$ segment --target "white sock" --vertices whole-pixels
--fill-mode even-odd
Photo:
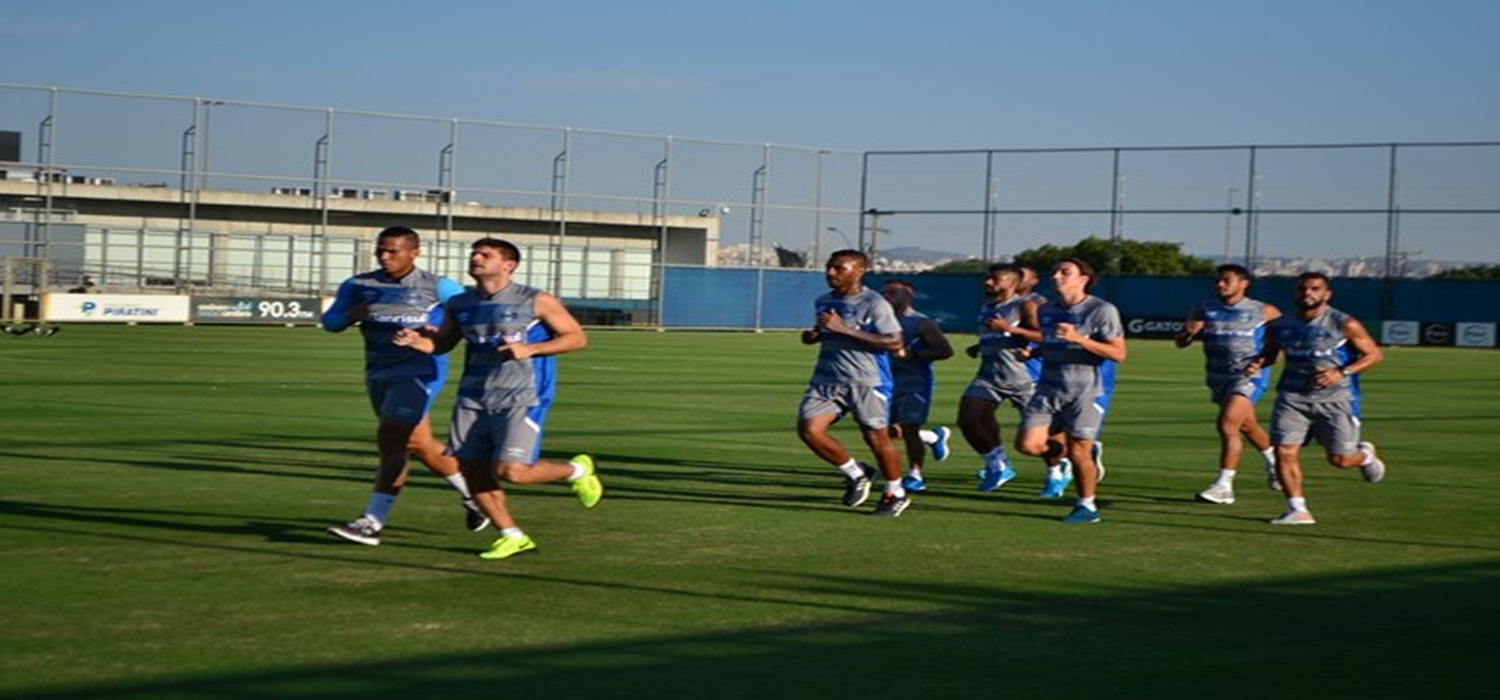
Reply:
[[[378,524],[383,527],[396,500],[396,495],[374,492],[371,496],[367,504],[364,515],[374,520]]]
[[[1047,479],[1060,479],[1064,478],[1064,470],[1062,464],[1048,466]]]
[[[582,478],[587,474],[587,470],[581,465],[575,462],[570,461],[569,464],[572,469],[572,472],[566,480],[570,483]]]
[[[1365,448],[1361,448],[1360,451],[1364,458],[1360,466],[1368,466],[1374,463],[1374,451]]]
[[[898,479],[891,481],[886,481],[884,488],[884,493],[892,495],[898,498],[904,497],[906,494],[905,490]]]
[[[444,478],[450,486],[460,493],[465,501],[470,501],[472,497],[466,482],[461,474],[455,474]]]
[[[1293,497],[1287,499],[1289,508],[1294,511],[1307,512],[1306,501],[1304,497]]]
[[[919,479],[923,479],[922,472],[922,468],[913,466],[909,470],[909,474],[912,478]]]
[[[1237,470],[1221,469],[1217,480],[1215,483],[1216,486],[1232,487]]]
[[[501,532],[504,537],[513,538],[517,538],[517,539],[525,537],[525,535],[521,528],[517,527],[509,527],[507,528],[502,528]]]
[[[1270,447],[1260,451],[1260,452],[1267,466],[1274,469],[1276,465],[1275,447]]]
[[[987,465],[992,465],[998,467],[1009,460],[1006,448],[1002,445],[994,448],[985,454],[983,457]]]
[[[847,477],[851,480],[856,480],[866,476],[856,460],[851,459],[845,463],[838,466],[838,469]]]
[[[1097,511],[1097,508],[1095,504],[1095,497],[1089,497],[1085,498],[1081,497],[1077,499],[1077,505],[1085,507],[1092,511]]]
[[[936,444],[939,439],[937,433],[934,431],[926,429],[921,429],[919,432],[919,439],[925,444],[929,445]]]

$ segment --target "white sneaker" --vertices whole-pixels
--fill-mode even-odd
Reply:
[[[1386,469],[1384,462],[1376,456],[1376,449],[1373,443],[1367,442],[1359,442],[1359,449],[1363,452],[1367,453],[1371,459],[1370,464],[1365,465],[1360,468],[1363,476],[1366,481],[1372,483],[1378,483],[1384,478]]]
[[[1197,494],[1197,499],[1204,502],[1225,505],[1229,505],[1235,503],[1235,498],[1232,486],[1218,483],[1216,482],[1205,490]]]
[[[1279,525],[1311,525],[1317,523],[1310,512],[1291,509],[1278,518],[1270,520],[1270,524]]]

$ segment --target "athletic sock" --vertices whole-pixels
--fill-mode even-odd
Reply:
[[[444,478],[450,486],[460,493],[464,501],[471,502],[472,496],[462,474],[455,474]]]
[[[1087,497],[1085,498],[1081,497],[1077,499],[1077,505],[1085,507],[1092,511],[1098,511],[1095,502],[1095,497]]]
[[[1307,512],[1306,501],[1304,497],[1293,497],[1287,499],[1289,508],[1294,511]]]
[[[998,468],[1008,461],[1008,455],[1005,447],[1002,445],[994,448],[983,455],[983,457],[987,466],[994,466]]]
[[[510,538],[523,538],[525,535],[521,528],[517,527],[501,528],[502,536]]]
[[[934,431],[926,429],[921,429],[919,432],[919,437],[922,442],[927,445],[936,444],[939,439],[937,433]]]
[[[845,476],[851,480],[857,480],[864,477],[865,474],[856,460],[852,459],[837,467]]]
[[[1237,470],[1221,469],[1217,481],[1215,482],[1215,486],[1232,487]]]
[[[892,495],[898,498],[904,497],[906,493],[904,488],[899,480],[895,480],[891,481],[886,481],[884,488],[884,493]]]
[[[1061,464],[1053,465],[1048,466],[1047,479],[1060,479],[1064,478],[1064,470]]]
[[[1276,464],[1275,447],[1269,447],[1260,451],[1260,452],[1268,467],[1274,468]]]
[[[371,494],[364,515],[374,520],[378,524],[383,527],[396,500],[396,495],[377,492]]]
[[[1365,448],[1360,448],[1360,451],[1364,458],[1359,467],[1368,466],[1374,463],[1374,453],[1372,450]]]
[[[923,478],[922,473],[922,469],[919,467],[911,467],[909,470],[909,476],[915,479],[919,480]]]
[[[582,478],[587,475],[587,471],[585,467],[575,462],[570,461],[569,465],[572,469],[571,474],[565,479],[569,482],[574,482]]]

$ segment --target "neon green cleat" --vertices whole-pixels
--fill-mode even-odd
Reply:
[[[504,559],[515,555],[537,551],[537,544],[528,536],[516,537],[502,536],[493,543],[489,550],[479,553],[479,557],[485,559]]]
[[[585,475],[571,482],[571,486],[581,505],[586,508],[592,508],[597,505],[602,498],[604,490],[602,483],[596,473],[596,469],[593,459],[585,453],[574,457],[570,463],[583,467]]]

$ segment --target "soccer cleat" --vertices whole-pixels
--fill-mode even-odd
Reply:
[[[594,508],[602,498],[604,490],[602,483],[597,475],[595,463],[589,455],[581,454],[574,457],[569,463],[581,466],[585,471],[585,475],[571,482],[571,487],[583,508]]]
[[[1070,466],[1063,469],[1063,476],[1055,478],[1050,477],[1046,479],[1044,486],[1038,496],[1042,498],[1057,498],[1063,496],[1067,488],[1071,483],[1073,478]]]
[[[1096,468],[1096,484],[1104,481],[1106,471],[1102,460],[1102,456],[1104,449],[1103,443],[1096,440],[1091,447],[1091,452]]]
[[[380,536],[381,526],[372,518],[368,516],[362,516],[357,519],[348,523],[328,528],[328,532],[349,541],[372,546],[380,545]]]
[[[902,478],[901,482],[904,489],[912,491],[922,491],[926,490],[925,480],[919,477],[908,475]]]
[[[938,462],[945,461],[950,455],[949,442],[952,432],[949,428],[940,426],[934,429],[938,440],[930,445],[934,457]]]
[[[1215,483],[1206,489],[1197,494],[1197,499],[1203,502],[1215,504],[1228,505],[1233,504],[1235,500],[1232,486],[1224,484]]]
[[[1292,509],[1277,518],[1270,520],[1270,524],[1279,525],[1311,525],[1317,523],[1310,512]]]
[[[855,479],[846,479],[846,488],[843,498],[843,503],[846,507],[853,508],[862,504],[868,499],[872,485],[872,479],[876,470],[862,463],[858,465],[862,472],[862,476]]]
[[[1359,447],[1360,451],[1368,454],[1371,459],[1371,463],[1360,467],[1361,473],[1366,481],[1372,483],[1378,483],[1384,478],[1386,469],[1384,462],[1377,457],[1375,445],[1369,442],[1360,442]]]
[[[489,518],[470,501],[464,501],[465,519],[465,527],[472,532],[478,532],[484,530],[491,522]]]
[[[1068,515],[1063,518],[1062,522],[1070,524],[1084,524],[1100,522],[1101,518],[1098,511],[1080,504],[1076,504]]]
[[[870,514],[877,517],[888,517],[892,518],[899,517],[909,506],[911,502],[909,496],[903,495],[898,497],[890,493],[885,493],[876,507]]]
[[[537,551],[537,546],[531,538],[524,535],[520,537],[503,536],[497,539],[488,550],[478,554],[480,558],[492,560],[508,558],[512,556]]]
[[[978,486],[979,491],[986,492],[998,490],[1003,485],[1018,475],[1007,463],[1001,463],[999,467],[987,466],[983,471],[983,475]]]

